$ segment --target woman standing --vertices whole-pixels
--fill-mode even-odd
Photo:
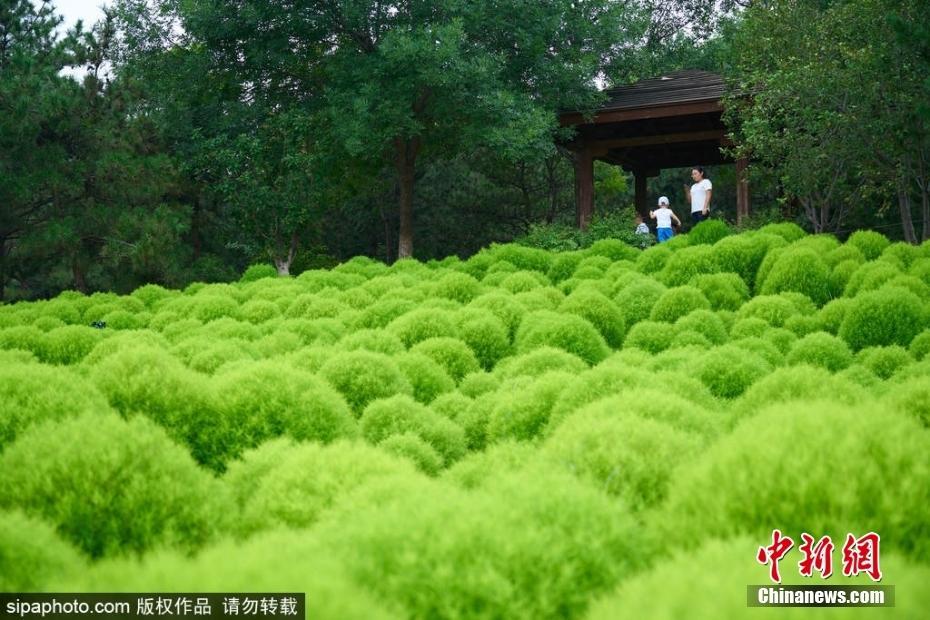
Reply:
[[[707,218],[709,213],[712,190],[712,185],[710,180],[705,178],[703,168],[699,166],[695,166],[691,171],[691,175],[694,183],[690,188],[685,184],[685,190],[687,198],[691,205],[691,215],[693,226]]]

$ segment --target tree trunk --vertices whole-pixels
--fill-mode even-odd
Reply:
[[[397,259],[412,257],[413,253],[413,198],[415,174],[415,164],[420,141],[416,136],[408,139],[397,137],[395,141],[395,163],[398,176],[399,194],[399,222]]]
[[[298,236],[295,231],[291,236],[286,255],[283,251],[278,253],[273,259],[276,268],[279,276],[290,276],[290,267],[296,254],[298,246]]]
[[[924,184],[921,191],[921,203],[922,207],[921,211],[922,217],[922,241],[930,240],[930,189]]]
[[[7,279],[7,241],[6,237],[0,237],[0,302],[5,301],[5,286]]]
[[[84,270],[77,256],[72,257],[72,272],[75,289],[87,295],[88,289]]]
[[[913,223],[911,205],[911,200],[905,184],[899,182],[898,195],[898,200],[903,232],[905,239],[908,243],[917,244],[917,238]]]

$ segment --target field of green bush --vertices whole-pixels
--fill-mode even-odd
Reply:
[[[893,243],[875,232],[856,232],[845,243],[783,223],[736,235],[712,220],[669,242],[642,250],[608,239],[576,252],[553,253],[517,245],[495,245],[466,260],[377,262],[359,257],[336,267],[279,279],[270,267],[254,266],[235,284],[195,284],[180,292],[148,284],[130,295],[66,293],[47,301],[0,306],[0,591],[306,591],[309,618],[720,618],[765,615],[746,606],[746,585],[767,583],[769,570],[754,558],[775,527],[791,537],[880,533],[884,584],[896,585],[896,618],[926,618],[930,607],[930,258],[930,247]],[[781,563],[786,583],[799,582],[797,545]],[[818,617],[870,617],[890,610],[818,610]],[[813,610],[793,609],[777,617],[810,617]],[[861,583],[836,571],[829,583]]]

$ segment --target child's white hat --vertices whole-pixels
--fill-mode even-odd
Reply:
[[[669,199],[665,196],[661,196],[658,200],[658,204],[661,205],[669,205]]]

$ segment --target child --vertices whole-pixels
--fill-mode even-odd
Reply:
[[[658,199],[659,208],[654,211],[650,211],[650,218],[655,219],[657,228],[657,238],[660,243],[672,238],[674,234],[672,228],[672,221],[676,222],[680,227],[681,222],[669,207],[669,201],[667,197],[663,196]]]
[[[641,214],[637,213],[635,217],[636,226],[635,231],[636,234],[644,235],[648,235],[650,231],[648,227],[643,220],[643,216]]]

